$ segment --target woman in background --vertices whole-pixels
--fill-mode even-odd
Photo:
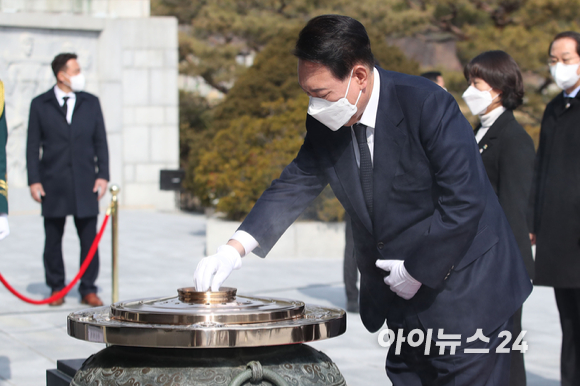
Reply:
[[[487,174],[514,234],[530,278],[534,277],[534,264],[526,217],[528,201],[532,181],[535,152],[532,139],[515,119],[513,110],[522,104],[524,93],[523,81],[518,65],[511,56],[502,51],[487,51],[472,59],[464,69],[464,74],[469,86],[463,95],[464,100],[473,114],[479,116],[480,123],[474,132]],[[526,378],[523,355],[520,351],[511,351],[510,385],[526,385]],[[514,323],[510,347],[521,332],[521,307],[514,316]]]

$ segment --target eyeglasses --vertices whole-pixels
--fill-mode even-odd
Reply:
[[[562,62],[564,64],[576,64],[579,60],[580,62],[580,56],[575,56],[577,57],[573,57],[562,59],[561,63]],[[547,62],[547,63],[549,66],[553,66],[557,64],[560,60],[556,58],[552,57]]]

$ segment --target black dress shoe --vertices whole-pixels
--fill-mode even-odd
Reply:
[[[358,313],[359,313],[359,306],[358,301],[354,300],[355,301],[347,301],[347,312]]]

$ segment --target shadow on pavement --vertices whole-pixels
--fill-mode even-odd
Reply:
[[[527,382],[527,386],[560,386],[560,380],[548,379],[533,373],[527,372],[526,374]]]
[[[0,379],[10,380],[11,376],[10,360],[8,357],[4,356],[0,356]]]
[[[346,308],[346,298],[344,286],[340,285],[323,285],[317,284],[315,285],[311,285],[304,287],[298,288],[298,291],[312,298],[321,299],[330,302],[333,306],[341,308]]]
[[[51,291],[49,287],[44,283],[32,283],[27,286],[26,291],[31,294],[35,295],[39,295],[43,299],[48,297],[51,295]],[[68,293],[65,298],[80,298],[78,291],[78,283]]]

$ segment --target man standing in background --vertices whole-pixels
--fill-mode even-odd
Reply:
[[[406,335],[400,351],[388,350],[385,371],[395,386],[435,385],[478,386],[505,385],[509,377],[510,356],[497,351],[503,331],[511,331],[513,315],[533,289],[515,239],[487,176],[471,128],[451,95],[425,79],[376,68],[368,36],[363,25],[354,19],[339,15],[321,15],[309,21],[299,34],[294,53],[298,60],[298,83],[310,98],[304,143],[296,157],[262,195],[236,232],[216,253],[201,260],[196,269],[194,280],[198,291],[217,291],[233,270],[241,268],[243,256],[251,252],[264,257],[305,208],[329,185],[351,218],[356,259],[360,274],[360,313],[363,324],[371,333],[380,330],[386,321],[389,328]],[[458,335],[465,340],[457,350],[426,351],[434,339],[443,340],[442,332]],[[407,338],[416,328],[428,343],[414,344]],[[487,340],[476,342],[475,331],[483,333]],[[463,348],[477,348],[478,355],[472,355]]]
[[[430,80],[437,84],[444,89],[447,90],[445,87],[445,82],[441,72],[437,71],[430,71],[428,72],[422,73],[420,76]]]
[[[34,99],[31,103],[27,144],[27,158],[28,180],[33,199],[42,204],[45,232],[44,264],[47,284],[54,294],[65,287],[65,275],[62,251],[62,238],[67,215],[73,215],[81,246],[81,264],[86,257],[96,234],[99,199],[105,194],[109,178],[108,150],[103,116],[98,98],[91,94],[83,92],[85,81],[75,54],[65,53],[56,56],[52,63],[52,69],[57,81],[54,87]],[[99,271],[98,251],[81,280],[79,288],[83,304],[98,306],[103,304],[97,295],[96,279]],[[53,307],[64,304],[64,298],[50,303]]]
[[[8,213],[8,201],[7,170],[6,152],[7,134],[7,128],[5,112],[4,86],[1,80],[0,83],[0,241],[9,235],[9,226],[7,217]]]
[[[542,121],[531,196],[531,205],[533,209],[531,242],[536,244],[535,278],[533,284],[554,287],[556,301],[559,312],[562,331],[561,374],[561,382],[563,386],[580,385],[580,215],[577,211],[580,207],[580,182],[578,150],[580,146],[580,33],[569,31],[556,35],[549,48],[549,63],[551,73],[558,87],[563,90],[547,105]]]

